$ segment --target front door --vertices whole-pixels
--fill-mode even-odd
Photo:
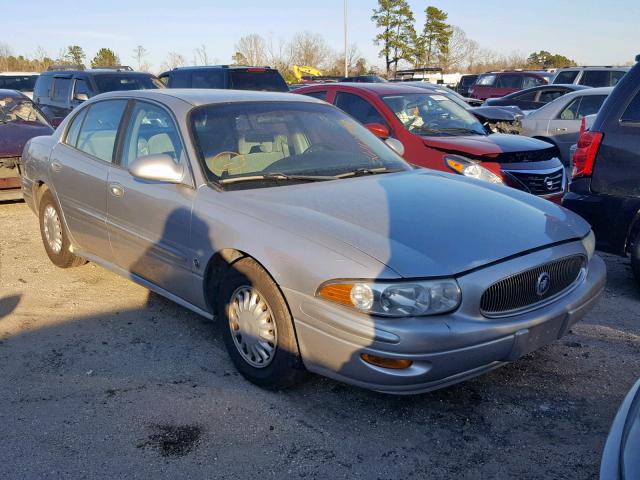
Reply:
[[[95,103],[79,112],[72,121],[64,141],[56,145],[51,155],[51,177],[66,223],[70,230],[74,245],[84,252],[98,256],[108,261],[111,257],[111,250],[106,229],[106,194],[108,174],[112,164],[119,126],[126,106],[126,100],[110,100]]]
[[[192,207],[196,192],[194,188],[182,139],[172,117],[164,107],[149,102],[137,101],[131,110],[117,165],[109,173],[107,200],[108,217],[107,226],[116,265],[192,303],[201,296],[195,274],[194,256],[190,247],[190,231]],[[184,163],[186,175],[183,184],[177,184],[147,181],[133,177],[127,169],[136,158],[155,154],[168,154],[178,163]]]

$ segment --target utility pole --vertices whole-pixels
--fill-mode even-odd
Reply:
[[[347,0],[344,0],[344,76],[348,78],[348,41],[347,20]]]

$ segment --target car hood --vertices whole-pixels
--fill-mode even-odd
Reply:
[[[369,255],[404,277],[423,277],[453,275],[524,252],[551,244],[585,236],[590,228],[586,222],[571,212],[550,202],[504,186],[497,186],[460,176],[427,170],[414,171],[316,183],[228,192],[232,199],[234,209],[298,235],[306,237],[335,251],[347,244]]]
[[[448,153],[458,154],[475,159],[503,163],[508,163],[546,160],[554,157],[555,151],[549,144],[540,140],[518,135],[498,134],[485,135],[434,137],[423,137],[425,144],[429,147]]]
[[[0,123],[0,157],[8,157],[21,156],[24,146],[28,140],[36,136],[51,135],[54,131],[50,126],[28,122],[22,123],[12,122],[4,124]]]

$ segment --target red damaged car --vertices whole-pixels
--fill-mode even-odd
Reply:
[[[0,201],[21,199],[20,161],[24,145],[30,139],[37,136],[51,135],[54,131],[41,112],[31,101],[27,96],[14,90],[0,90]]]
[[[340,108],[364,124],[371,131],[382,139],[393,138],[402,143],[404,159],[415,165],[464,175],[495,183],[502,183],[559,203],[564,193],[567,181],[564,167],[559,159],[556,147],[542,141],[522,136],[490,133],[485,129],[476,116],[437,91],[394,83],[378,83],[374,84],[325,84],[299,88],[295,93],[322,99]]]

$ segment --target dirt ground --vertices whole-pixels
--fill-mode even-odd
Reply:
[[[610,423],[627,390],[640,375],[640,289],[634,285],[628,260],[605,255],[609,273],[608,286],[598,306],[562,340],[492,373],[440,391],[417,396],[397,397],[377,394],[314,376],[296,389],[275,393],[259,390],[236,373],[225,351],[218,326],[94,264],[64,271],[51,265],[41,244],[36,218],[23,202],[0,205],[0,478],[274,478],[391,479],[458,478],[579,479],[597,478],[601,453]]]

